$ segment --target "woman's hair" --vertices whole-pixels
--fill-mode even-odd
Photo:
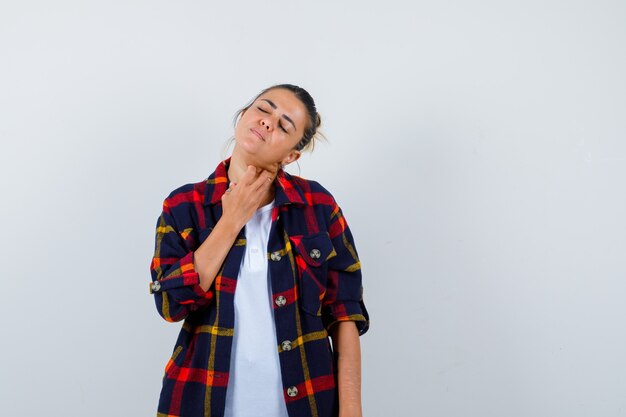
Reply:
[[[264,89],[259,93],[247,104],[236,112],[233,118],[233,126],[235,127],[240,116],[244,111],[248,110],[253,103],[261,96],[270,90],[282,88],[292,92],[304,105],[307,111],[308,116],[307,124],[302,137],[294,148],[300,151],[304,151],[308,150],[312,152],[314,148],[314,144],[316,139],[320,138],[327,139],[318,129],[321,123],[321,116],[317,111],[315,103],[312,97],[304,88],[291,84],[277,84]],[[235,140],[234,135],[230,140]]]

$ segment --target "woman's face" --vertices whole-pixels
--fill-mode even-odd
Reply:
[[[242,115],[235,129],[236,147],[245,153],[248,163],[274,170],[278,169],[277,164],[287,164],[298,159],[300,152],[294,148],[303,136],[307,119],[307,112],[305,106],[291,91],[284,89],[273,89],[259,96]]]

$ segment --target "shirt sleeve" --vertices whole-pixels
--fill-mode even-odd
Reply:
[[[194,252],[187,247],[183,233],[179,232],[166,199],[163,204],[163,210],[156,223],[156,230],[154,252],[150,266],[152,280],[150,283],[149,292],[154,295],[156,305],[158,312],[166,321],[173,322],[182,320],[191,312],[210,304],[215,293],[212,288],[205,292],[199,285],[199,275],[195,269],[193,260]]]
[[[328,260],[327,283],[326,293],[322,302],[322,319],[327,330],[340,321],[354,321],[361,336],[369,330],[369,316],[363,298],[363,293],[361,265],[352,234],[340,207],[334,202],[330,217],[329,232],[336,254]]]

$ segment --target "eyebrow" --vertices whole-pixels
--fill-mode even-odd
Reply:
[[[296,126],[291,118],[290,119],[287,115],[283,114],[282,117],[292,124],[295,130],[297,130]],[[268,102],[273,109],[276,109],[277,107],[271,100],[267,99],[261,99],[264,101]]]

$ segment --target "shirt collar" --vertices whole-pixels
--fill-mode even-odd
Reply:
[[[301,204],[306,205],[308,202],[302,189],[295,178],[280,167],[274,180],[275,188],[275,205],[279,206],[287,204]],[[232,155],[218,164],[214,172],[207,178],[204,199],[204,204],[207,205],[221,204],[221,198],[228,187],[229,181],[227,174],[228,169]]]

